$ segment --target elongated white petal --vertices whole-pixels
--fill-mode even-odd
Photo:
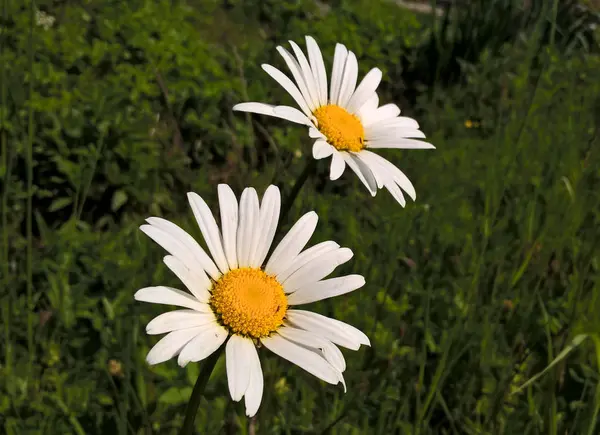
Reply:
[[[199,226],[208,248],[221,272],[225,273],[229,271],[229,266],[224,251],[218,226],[210,209],[204,200],[200,196],[193,192],[189,192],[188,197],[193,213]]]
[[[364,126],[364,123],[363,116],[368,116],[368,115],[376,110],[378,106],[379,100],[377,93],[374,92],[365,102],[362,107],[359,108],[359,117],[361,117],[361,120]]]
[[[176,330],[186,329],[190,328],[203,326],[212,323],[216,323],[216,316],[211,312],[202,313],[194,310],[177,310],[164,313],[156,317],[149,322],[146,327],[146,333],[150,335],[162,334]]]
[[[288,296],[288,305],[298,305],[305,304],[345,294],[353,291],[364,286],[365,282],[364,278],[359,275],[350,275],[316,282],[302,287],[295,292]]]
[[[210,297],[210,293],[209,291],[212,285],[210,280],[204,271],[200,268],[193,270],[188,269],[178,257],[170,256],[165,256],[163,260],[165,264],[181,281],[186,287],[200,302],[207,303]]]
[[[339,179],[343,173],[345,169],[346,164],[345,163],[345,156],[346,152],[338,152],[332,145],[332,158],[330,166],[330,179],[333,181]]]
[[[224,343],[228,336],[228,331],[222,326],[215,322],[204,327],[202,332],[196,336],[185,345],[179,354],[178,363],[182,368],[190,362],[198,362],[208,357],[220,347]]]
[[[312,128],[313,124],[311,121],[304,113],[297,109],[289,106],[276,106],[274,109],[274,113],[279,117],[290,121],[296,123],[306,125]]]
[[[377,154],[367,150],[361,151],[370,158],[379,163],[381,168],[392,178],[393,182],[402,188],[414,201],[416,198],[416,192],[413,185],[405,174],[398,168],[390,162]],[[386,188],[396,197],[396,194],[392,192],[392,190],[388,184],[391,184],[386,182]],[[404,202],[403,198],[396,198],[400,203]]]
[[[410,128],[384,127],[380,128],[374,127],[369,133],[366,137],[367,144],[370,141],[392,141],[400,139],[411,138],[425,138],[424,133],[418,129]]]
[[[344,69],[342,81],[340,88],[340,93],[338,97],[338,105],[345,108],[350,98],[355,90],[358,74],[358,63],[355,54],[349,50]]]
[[[363,119],[363,123],[365,127],[369,127],[396,117],[400,114],[400,110],[398,106],[394,104],[386,104],[378,108],[370,114],[368,119]]]
[[[192,309],[201,312],[212,312],[211,308],[205,303],[200,302],[193,296],[186,292],[169,287],[161,286],[157,286],[153,287],[148,287],[138,290],[134,295],[135,300],[145,302],[169,305],[179,306]]]
[[[276,275],[287,268],[293,260],[304,247],[315,231],[318,220],[317,214],[313,211],[305,214],[298,220],[274,250],[265,268],[266,274]]]
[[[290,40],[289,42],[292,48],[297,59],[299,65],[310,96],[316,108],[320,106],[319,93],[316,81],[307,59],[303,52],[300,48],[295,42]]]
[[[255,352],[254,345],[250,339],[237,335],[232,335],[226,346],[226,364],[228,385],[232,400],[237,401],[241,400],[248,387],[250,380],[250,368],[248,361],[251,352]]]
[[[366,142],[367,148],[382,148],[405,149],[435,149],[435,146],[429,143],[414,139],[386,139],[382,140],[375,140]]]
[[[292,107],[280,105],[277,106],[258,102],[249,102],[245,103],[240,103],[234,106],[232,110],[238,111],[247,112],[265,115],[283,119],[293,122],[305,125],[308,118],[303,114],[304,118],[299,118],[296,114],[289,111],[291,109],[298,110]],[[276,111],[274,110],[278,107],[280,110]]]
[[[326,105],[328,101],[327,82],[327,77],[326,70],[322,54],[315,40],[310,36],[306,36],[307,49],[311,68],[317,84],[320,105]]]
[[[332,70],[330,86],[330,94],[331,92],[330,101],[333,104],[338,104],[338,100],[340,92],[340,87],[342,83],[343,74],[346,61],[348,54],[347,48],[343,45],[338,43],[336,44]]]
[[[353,255],[352,250],[345,248],[341,248],[333,251],[326,252],[308,262],[302,267],[292,274],[286,280],[281,282],[286,293],[292,293],[303,287],[311,285],[324,278],[334,271],[336,267],[349,261]]]
[[[318,129],[314,127],[310,127],[309,130],[309,137],[310,137],[314,139],[326,139],[325,135],[322,134]]]
[[[335,152],[335,148],[333,147],[324,140],[318,140],[313,144],[312,153],[314,158],[318,160],[318,159],[322,159],[331,156]]]
[[[370,346],[370,341],[364,333],[356,328],[343,322],[313,312],[301,310],[289,309],[286,314],[287,319],[292,325],[318,334],[336,344],[343,347],[354,350],[358,350],[361,344]]]
[[[312,112],[317,106],[317,102],[310,91],[300,65],[297,60],[293,57],[291,53],[281,46],[277,46],[277,50],[283,58],[294,78],[294,80],[309,108]]]
[[[247,362],[250,368],[250,379],[248,387],[245,394],[245,401],[246,415],[250,417],[254,416],[258,410],[262,399],[264,385],[263,378],[263,374],[258,354],[254,345],[252,352],[248,354]]]
[[[283,358],[297,365],[308,372],[322,380],[334,385],[339,382],[338,371],[322,357],[317,354],[298,345],[284,338],[275,332],[274,334],[269,337],[260,340],[266,348]]]
[[[224,252],[230,269],[235,269],[238,267],[237,254],[237,242],[238,212],[238,205],[237,200],[233,191],[227,184],[218,184],[218,194],[221,219],[221,227]]]
[[[271,246],[277,227],[280,213],[281,201],[281,197],[280,192],[277,186],[271,185],[267,189],[263,197],[259,213],[260,230],[258,234],[258,240],[255,252],[251,260],[251,267],[261,267]]]
[[[151,225],[143,225],[139,228],[157,243],[171,254],[179,258],[188,268],[193,269],[200,266],[216,281],[222,274],[212,260],[200,246],[192,236],[175,224],[164,219],[154,217],[146,219]]]
[[[354,92],[347,104],[347,110],[351,113],[356,113],[363,106],[376,90],[380,83],[382,78],[382,71],[378,68],[374,68],[368,72]]]
[[[345,360],[340,350],[330,341],[314,333],[289,326],[282,326],[277,332],[283,337],[289,340],[306,347],[320,351],[327,361],[338,371],[343,372],[346,368]]]
[[[339,244],[332,241],[325,241],[313,246],[302,252],[294,259],[289,267],[277,275],[278,282],[284,282],[290,275],[298,270],[314,259],[328,252],[333,251],[339,248]]]
[[[343,157],[345,161],[348,165],[355,173],[361,181],[368,189],[372,196],[375,196],[377,192],[377,183],[370,169],[360,160],[350,153],[343,153]]]
[[[398,116],[396,117],[392,117],[365,127],[365,132],[367,136],[371,134],[375,135],[378,130],[392,128],[402,128],[419,129],[419,125],[414,119],[407,117]]]
[[[355,153],[355,157],[362,161],[370,170],[376,182],[377,188],[380,189],[384,186],[385,182],[386,175],[386,171],[382,170],[379,163],[369,155],[368,156],[365,152]]]
[[[251,263],[251,257],[255,251],[259,233],[260,226],[259,217],[259,202],[257,194],[254,188],[245,188],[240,198],[239,215],[239,220],[237,238],[237,254],[239,267],[250,267]]]
[[[168,360],[179,354],[183,347],[206,328],[203,326],[201,327],[197,327],[174,331],[169,333],[156,343],[147,355],[146,360],[151,366]]]
[[[268,74],[275,80],[289,93],[300,108],[307,116],[310,116],[312,112],[307,102],[303,96],[300,91],[292,81],[286,75],[276,68],[272,66],[267,64],[263,64],[262,67],[264,71]]]

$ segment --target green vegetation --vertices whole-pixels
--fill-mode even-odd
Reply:
[[[162,308],[133,301],[136,289],[158,283],[180,285],[161,262],[164,252],[137,229],[149,215],[173,220],[202,240],[184,196],[191,189],[216,205],[216,184],[227,181],[238,194],[248,184],[262,192],[272,181],[288,191],[311,153],[305,129],[277,119],[233,113],[230,107],[241,101],[287,101],[288,96],[259,68],[262,62],[284,67],[274,47],[314,35],[330,68],[335,42],[342,42],[358,55],[361,75],[376,65],[385,72],[379,100],[398,103],[407,115],[416,117],[436,151],[383,152],[410,177],[417,190],[417,201],[402,209],[384,189],[373,199],[350,173],[330,183],[324,162],[302,191],[290,215],[291,220],[314,208],[321,220],[313,241],[334,240],[353,249],[356,257],[339,272],[364,274],[368,285],[354,293],[310,307],[362,328],[371,338],[373,348],[347,353],[347,395],[261,349],[266,389],[260,411],[251,422],[229,397],[223,359],[216,365],[197,418],[198,433],[287,434],[594,434],[599,430],[600,394],[600,100],[598,29],[582,25],[581,12],[550,8],[531,18],[518,34],[504,34],[506,17],[479,20],[481,9],[447,20],[415,15],[391,2],[368,0],[167,1],[133,0],[42,1],[35,3],[2,0],[0,72],[1,236],[0,431],[9,434],[176,434],[200,365],[177,366],[175,360],[149,368],[144,357],[158,338],[145,335],[144,326]],[[555,365],[520,391],[521,385],[555,361]],[[472,21],[468,32],[461,33],[463,19]],[[595,14],[588,8],[584,19],[593,24]]]

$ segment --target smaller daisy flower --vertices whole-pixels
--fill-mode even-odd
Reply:
[[[417,139],[425,138],[416,120],[406,117],[400,117],[400,109],[394,103],[380,106],[376,90],[382,78],[382,71],[373,67],[357,87],[358,63],[354,53],[341,44],[336,45],[329,91],[327,85],[327,75],[321,51],[313,38],[306,36],[308,59],[296,43],[290,41],[295,57],[282,46],[276,47],[291,72],[295,83],[281,71],[270,65],[263,63],[262,68],[290,94],[300,108],[254,102],[242,103],[234,106],[233,110],[250,112],[282,118],[309,127],[309,136],[315,140],[312,151],[314,159],[331,158],[330,179],[335,180],[341,177],[347,165],[353,170],[374,197],[378,189],[385,187],[402,206],[406,204],[402,189],[414,200],[416,195],[413,185],[404,173],[391,163],[371,150],[382,148],[415,149],[433,149],[433,145]]]
[[[158,364],[177,356],[181,366],[207,358],[226,341],[226,367],[229,390],[233,400],[238,401],[245,397],[246,414],[251,417],[257,413],[263,394],[263,374],[256,346],[261,344],[274,353],[330,384],[344,383],[343,373],[346,367],[344,356],[337,346],[358,350],[361,344],[370,345],[369,338],[359,330],[347,324],[310,311],[299,310],[292,307],[344,294],[362,287],[365,282],[362,276],[354,275],[325,279],[335,268],[351,259],[352,251],[332,241],[326,241],[304,250],[316,227],[318,218],[313,211],[302,216],[277,246],[264,266],[278,224],[280,209],[280,193],[276,186],[269,186],[260,204],[256,191],[250,187],[243,191],[239,204],[229,185],[218,185],[221,223],[220,231],[208,206],[201,197],[193,193],[187,195],[211,256],[185,231],[173,223],[157,217],[147,219],[148,225],[142,225],[140,229],[170,253],[163,261],[188,289],[189,293],[169,287],[147,287],[136,292],[135,300],[177,306],[185,308],[161,314],[147,324],[147,334],[167,334],[147,354],[147,363]]]

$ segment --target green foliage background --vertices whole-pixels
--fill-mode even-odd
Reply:
[[[133,302],[136,289],[159,283],[179,285],[162,264],[163,251],[137,229],[147,216],[164,216],[201,238],[184,197],[192,189],[216,207],[216,183],[227,182],[238,192],[249,184],[261,192],[272,182],[287,192],[311,153],[305,129],[280,120],[231,112],[232,105],[244,101],[288,101],[289,97],[259,68],[262,62],[284,67],[274,48],[310,34],[318,41],[330,66],[336,41],[357,53],[361,75],[376,65],[385,72],[379,100],[398,103],[407,115],[417,118],[436,151],[382,152],[406,173],[417,188],[418,199],[403,209],[383,190],[373,199],[350,173],[331,183],[324,162],[305,187],[289,217],[315,209],[321,220],[312,242],[332,239],[354,250],[355,258],[340,271],[364,274],[368,284],[360,291],[309,307],[360,327],[371,337],[372,348],[346,353],[348,394],[261,350],[266,392],[258,415],[250,421],[228,395],[223,360],[218,363],[196,421],[199,433],[468,434],[595,434],[600,406],[600,320],[600,167],[599,162],[600,68],[594,10],[559,6],[557,1],[525,17],[517,31],[505,32],[515,2],[495,0],[494,16],[484,16],[481,9],[439,17],[418,15],[391,2],[367,0],[312,1],[117,0],[39,1],[34,6],[3,0],[1,65],[2,319],[0,378],[0,428],[6,434],[177,434],[199,365],[180,369],[174,360],[149,368],[144,357],[158,338],[145,336],[144,325],[164,308]],[[562,356],[545,374],[520,392],[520,386],[558,357]],[[569,348],[575,337],[592,338]]]

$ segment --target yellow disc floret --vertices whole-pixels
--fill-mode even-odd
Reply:
[[[317,120],[320,132],[326,136],[328,143],[332,145],[337,149],[341,151],[347,151],[358,152],[364,148],[364,128],[359,118],[337,105],[326,105],[318,108],[313,113]]]
[[[229,271],[216,281],[212,289],[212,293],[209,303],[222,324],[233,333],[254,338],[259,338],[267,336],[281,326],[287,310],[287,299],[282,286],[273,276],[268,275],[259,268],[240,268]]]

